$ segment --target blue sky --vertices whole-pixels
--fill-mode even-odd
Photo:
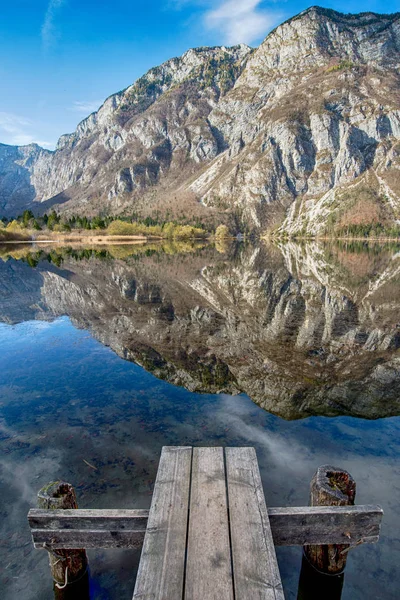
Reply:
[[[0,28],[0,142],[20,145],[35,142],[52,149],[59,136],[74,130],[78,122],[98,107],[107,96],[127,86],[150,68],[195,46],[229,44],[244,42],[254,46],[259,44],[272,27],[313,4],[299,0],[275,1],[247,0],[4,0],[1,7]],[[395,12],[400,10],[400,0],[335,0],[320,4],[344,12],[375,11]]]

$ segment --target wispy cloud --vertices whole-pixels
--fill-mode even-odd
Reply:
[[[206,26],[210,29],[222,32],[224,42],[228,44],[246,43],[250,44],[258,40],[268,32],[273,27],[278,23],[282,15],[272,12],[264,10],[260,8],[261,0],[227,0],[217,7],[206,12],[204,20]]]
[[[102,100],[97,100],[93,101],[76,101],[74,102],[72,107],[69,108],[69,110],[80,113],[89,114],[95,111],[99,108],[102,103]]]
[[[29,119],[12,113],[4,112],[0,112],[0,142],[12,145],[16,145],[21,146],[36,143],[43,147],[48,148],[54,147],[54,143],[48,141],[42,140],[34,134],[35,123]]]
[[[61,7],[65,4],[66,0],[49,0],[41,30],[41,36],[44,49],[47,50],[51,48],[55,43],[57,41],[58,35],[57,29],[55,23],[57,13]]]
[[[181,10],[191,6],[202,14],[202,18],[195,20],[208,30],[217,32],[220,36],[221,43],[232,44],[244,43],[251,44],[257,42],[282,20],[284,13],[274,10],[263,8],[263,0],[169,0],[167,6],[176,10]]]

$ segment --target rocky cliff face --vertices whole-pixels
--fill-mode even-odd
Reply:
[[[41,148],[36,144],[20,147],[11,146],[0,144],[0,214],[5,215],[16,215],[32,204],[36,197],[36,191],[32,181],[32,174],[37,169],[40,162],[48,160],[52,156],[50,152]]]
[[[398,355],[400,336],[398,289],[400,273],[400,258],[391,252],[357,254],[342,248],[316,245],[298,246],[289,244],[281,248],[248,248],[241,252],[234,248],[230,255],[218,254],[210,248],[187,256],[158,255],[136,259],[91,258],[78,261],[68,252],[59,268],[44,261],[34,270],[16,261],[0,262],[0,320],[10,322],[32,318],[47,319],[67,314],[78,327],[87,328],[101,341],[125,359],[136,362],[159,377],[193,391],[237,393],[244,392],[265,409],[290,420],[316,414],[333,416],[343,414],[374,418],[400,414],[400,359]],[[19,293],[22,281],[26,293]]]
[[[88,212],[103,210],[111,212],[198,211],[220,218],[222,213],[235,213],[253,228],[277,228],[290,233],[322,233],[352,223],[381,223],[391,225],[400,219],[399,169],[400,165],[400,14],[380,15],[370,13],[343,15],[334,11],[314,7],[281,25],[253,52],[246,46],[194,49],[153,69],[127,89],[109,98],[98,111],[80,123],[75,133],[61,137],[55,153],[39,153],[27,171],[26,184],[35,203],[54,197],[60,201],[60,210]],[[13,203],[8,201],[6,211],[11,212]]]

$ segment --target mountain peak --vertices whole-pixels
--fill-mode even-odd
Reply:
[[[354,14],[350,13],[343,13],[335,10],[314,5],[291,17],[273,29],[265,39],[269,38],[286,26],[295,24],[297,22],[304,22],[308,20],[321,23],[329,22],[339,27],[343,30],[343,27],[354,28],[366,28],[369,26],[378,31],[384,29],[400,19],[400,12],[388,14],[382,13],[366,12]]]
[[[22,187],[32,207],[50,199],[63,201],[58,210],[86,214],[107,213],[188,216],[241,223],[253,228],[275,228],[295,234],[302,231],[312,233],[341,230],[346,224],[374,231],[373,222],[385,226],[395,225],[400,215],[400,113],[398,103],[400,88],[400,14],[380,15],[373,13],[347,15],[315,5],[277,27],[255,51],[245,45],[194,48],[151,69],[130,86],[108,98],[98,110],[80,123],[75,133],[61,137],[56,153],[32,152],[28,160],[26,150],[1,151],[0,202],[3,214],[13,215],[20,211]]]
[[[363,26],[374,22],[393,21],[400,17],[400,12],[392,13],[377,13],[370,11],[358,13],[343,13],[332,9],[315,5],[306,9],[300,13],[287,20],[289,21],[299,19],[306,15],[313,15],[326,18],[334,21],[353,22],[353,25]]]
[[[317,6],[313,6],[286,21],[270,32],[253,56],[252,61],[257,60],[264,55],[264,66],[274,69],[278,68],[288,72],[316,68],[330,59],[347,60],[356,64],[384,64],[399,65],[400,29],[400,13],[380,14],[369,12],[354,14],[346,14]]]

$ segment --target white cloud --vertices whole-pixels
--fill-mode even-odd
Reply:
[[[93,101],[76,101],[74,102],[72,107],[69,108],[69,110],[76,112],[87,114],[89,114],[93,112],[98,110],[98,109],[102,103],[102,100],[97,100]]]
[[[41,36],[44,49],[48,49],[52,47],[56,41],[58,36],[57,30],[55,24],[55,20],[58,10],[65,4],[65,0],[49,0],[49,4],[48,4],[41,30]]]
[[[30,126],[32,125],[32,121],[23,117],[10,113],[0,111],[0,127],[6,131],[10,133],[14,133],[20,131],[21,127]]]
[[[217,7],[206,12],[204,19],[205,24],[208,29],[221,31],[224,43],[231,44],[245,43],[250,44],[258,40],[267,34],[267,32],[279,22],[281,15],[260,9],[261,0],[228,0]]]
[[[42,140],[35,135],[33,130],[35,125],[33,121],[24,117],[11,113],[0,111],[0,143],[20,146],[35,143],[46,148],[54,148],[54,143],[48,141]]]

